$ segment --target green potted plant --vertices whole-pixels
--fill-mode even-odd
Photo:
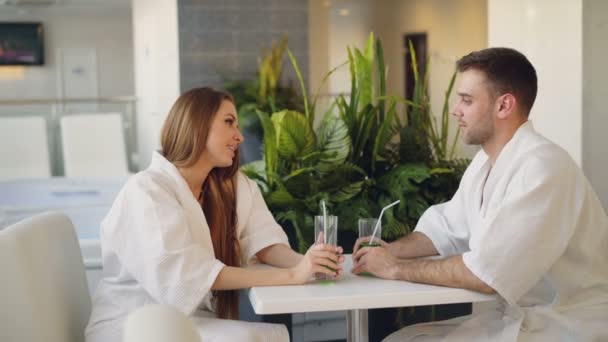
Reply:
[[[332,213],[340,217],[339,243],[349,251],[355,241],[358,217],[377,217],[380,208],[397,199],[401,200],[399,206],[384,213],[382,237],[389,241],[411,232],[422,214],[430,205],[448,200],[452,196],[469,161],[453,157],[458,133],[452,142],[448,141],[449,123],[448,99],[454,83],[454,74],[446,91],[442,113],[439,123],[432,114],[426,88],[428,74],[419,76],[415,52],[410,44],[413,60],[415,84],[414,99],[404,99],[386,94],[386,73],[381,42],[370,35],[364,50],[348,48],[351,94],[339,96],[324,115],[318,128],[313,127],[316,111],[316,95],[310,102],[296,59],[287,51],[298,76],[303,98],[303,110],[284,110],[269,112],[267,107],[254,109],[264,131],[263,159],[243,166],[242,171],[259,184],[269,208],[287,231],[292,245],[304,252],[313,240],[313,218],[319,211],[318,203],[323,198]],[[444,316],[434,307],[418,309],[403,309],[389,313],[397,325],[387,328],[393,330],[402,325]],[[397,111],[397,103],[403,103],[405,107],[402,118]],[[370,311],[370,324],[373,324],[374,313]],[[326,76],[325,81],[337,69],[332,69]],[[375,66],[377,79],[373,76]]]

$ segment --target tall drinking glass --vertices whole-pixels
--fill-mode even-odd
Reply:
[[[315,230],[315,238],[314,245],[323,243],[327,245],[337,246],[338,222],[338,217],[333,215],[326,215],[327,221],[324,225],[324,216],[315,216],[314,220]],[[322,273],[316,273],[315,275],[316,279],[323,280],[334,280],[335,276],[330,275]],[[330,270],[335,271],[334,268]]]
[[[361,218],[358,222],[359,238],[363,238],[370,237],[374,231],[375,228],[378,221],[376,218]],[[378,240],[382,239],[381,238],[382,228],[381,223],[378,228],[374,237],[373,241],[371,240],[360,245],[360,247],[373,247],[382,246]]]

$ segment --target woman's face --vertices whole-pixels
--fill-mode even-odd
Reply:
[[[232,165],[239,145],[243,142],[244,138],[239,129],[237,112],[233,103],[228,100],[224,100],[221,104],[219,109],[215,115],[210,129],[205,149],[201,157],[206,159],[214,167],[228,167]]]

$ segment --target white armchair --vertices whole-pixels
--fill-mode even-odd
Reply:
[[[2,276],[0,283],[0,342],[28,342],[32,341],[57,342],[81,342],[85,340],[84,332],[90,316],[91,304],[80,248],[74,228],[68,217],[64,213],[48,212],[21,221],[0,231],[0,272]],[[126,321],[124,331],[124,342],[200,342],[200,338],[195,326],[184,314],[172,307],[164,305],[147,305],[129,315]]]
[[[8,227],[0,232],[0,271],[2,275],[0,282],[0,341],[7,342],[37,341],[54,342],[69,342],[84,341],[84,331],[90,315],[91,304],[79,244],[72,224],[66,215],[59,213],[44,213],[25,220]]]

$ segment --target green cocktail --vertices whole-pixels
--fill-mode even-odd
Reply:
[[[359,248],[366,247],[377,247],[381,246],[381,244],[377,242],[373,242],[369,241],[371,242],[365,242],[360,244],[359,247]]]

